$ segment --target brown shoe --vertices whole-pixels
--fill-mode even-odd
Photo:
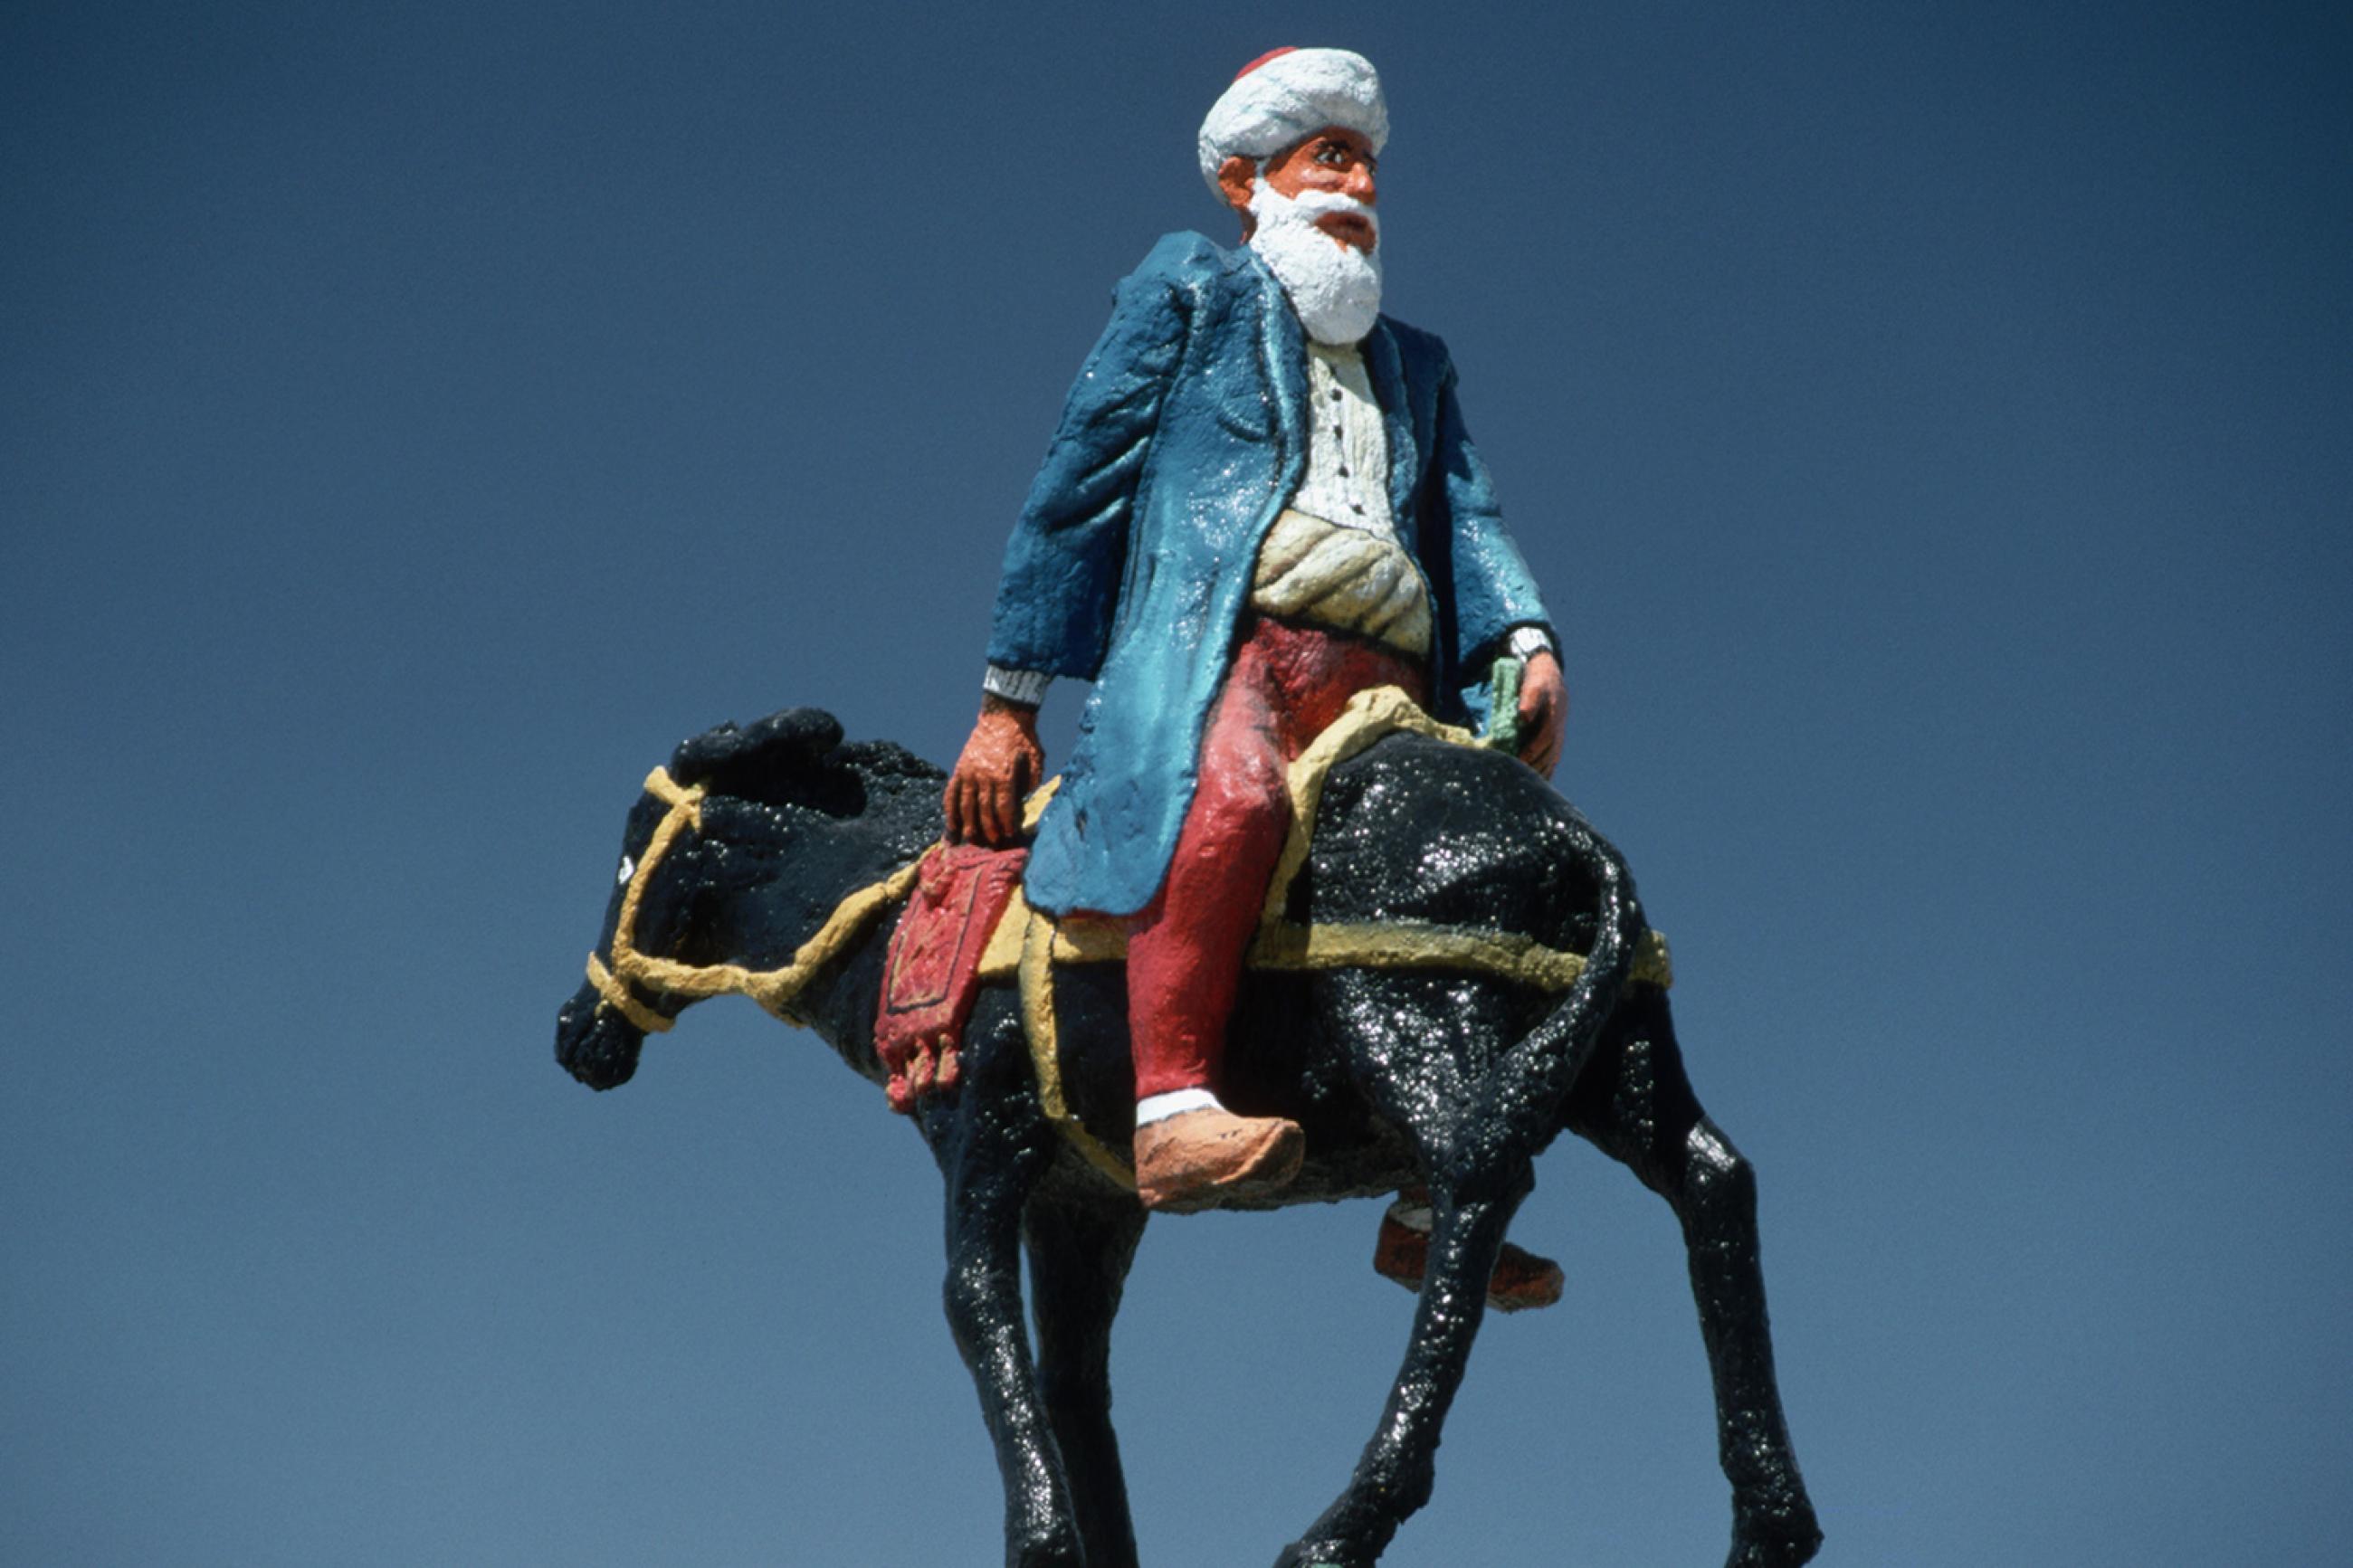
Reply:
[[[1559,1265],[1505,1242],[1488,1284],[1487,1305],[1503,1313],[1547,1307],[1561,1300],[1565,1278]],[[1393,1215],[1385,1215],[1377,1237],[1374,1267],[1377,1274],[1418,1293],[1427,1271],[1430,1234],[1399,1222]]]
[[[1280,1118],[1242,1118],[1213,1106],[1178,1113],[1138,1130],[1134,1137],[1137,1190],[1145,1207],[1163,1212],[1193,1212],[1232,1198],[1275,1190],[1289,1183],[1298,1173],[1303,1152],[1303,1134],[1297,1123]]]

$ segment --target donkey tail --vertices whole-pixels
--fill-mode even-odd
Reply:
[[[1617,849],[1572,808],[1569,813],[1574,829],[1570,852],[1590,873],[1599,894],[1593,939],[1578,977],[1553,1009],[1504,1055],[1488,1079],[1482,1108],[1488,1125],[1500,1125],[1513,1145],[1532,1151],[1540,1148],[1556,1128],[1562,1102],[1591,1058],[1602,1029],[1632,971],[1647,924],[1628,868]]]

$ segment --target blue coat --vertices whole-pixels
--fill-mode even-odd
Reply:
[[[1303,331],[1277,281],[1248,247],[1229,252],[1195,233],[1166,236],[1116,290],[1113,315],[1079,376],[1007,550],[987,659],[994,665],[1092,680],[1078,740],[1037,836],[1025,875],[1027,898],[1040,910],[1134,913],[1156,894],[1194,791],[1205,719],[1226,674],[1261,539],[1303,478],[1307,376]],[[1549,625],[1534,584],[1500,517],[1485,470],[1462,427],[1451,363],[1440,339],[1383,316],[1362,346],[1367,371],[1387,423],[1393,517],[1432,591],[1432,689],[1458,722],[1482,718],[1478,679],[1514,627]]]

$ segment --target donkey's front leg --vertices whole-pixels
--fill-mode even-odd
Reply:
[[[1136,1568],[1136,1551],[1117,1440],[1111,1420],[1110,1340],[1126,1275],[1146,1221],[1145,1210],[1123,1193],[1101,1201],[1074,1198],[1053,1203],[1041,1196],[1029,1205],[1025,1221],[1042,1391],[1066,1469],[1091,1568]]]
[[[1428,1501],[1434,1480],[1434,1459],[1444,1418],[1460,1386],[1485,1310],[1486,1290],[1513,1213],[1533,1186],[1532,1169],[1523,1161],[1507,1180],[1480,1183],[1476,1197],[1440,1176],[1431,1181],[1433,1222],[1429,1260],[1408,1351],[1373,1440],[1366,1447],[1348,1487],[1303,1537],[1282,1552],[1276,1568],[1361,1568],[1377,1561],[1405,1519]]]
[[[945,1310],[958,1347],[976,1386],[986,1424],[994,1441],[1006,1495],[1006,1561],[1009,1568],[1081,1568],[1085,1560],[1068,1480],[1033,1368],[1022,1312],[1020,1226],[1023,1204],[1051,1154],[1050,1137],[1028,1082],[1010,1069],[1018,1044],[1018,1020],[985,1002],[965,1037],[962,1086],[925,1105],[923,1128],[947,1180]]]

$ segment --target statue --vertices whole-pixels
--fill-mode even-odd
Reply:
[[[1378,314],[1375,164],[1388,128],[1377,78],[1360,56],[1281,50],[1247,67],[1201,130],[1202,172],[1244,221],[1244,249],[1171,236],[1121,288],[1113,321],[1082,373],[1006,555],[981,718],[951,777],[888,742],[848,743],[831,715],[797,709],[690,738],[645,782],[586,982],[559,1014],[557,1058],[596,1089],[627,1081],[645,1041],[697,1000],[733,993],[818,1033],[915,1121],[946,1179],[949,1314],[1005,1478],[1007,1563],[1025,1568],[1129,1568],[1137,1559],[1109,1405],[1108,1335],[1148,1214],[1404,1194],[1384,1222],[1376,1267],[1419,1290],[1413,1332],[1380,1423],[1341,1495],[1278,1559],[1279,1568],[1371,1564],[1431,1490],[1437,1442],[1483,1314],[1556,1300],[1558,1271],[1504,1241],[1539,1153],[1564,1129],[1594,1142],[1669,1201],[1685,1234],[1732,1499],[1731,1568],[1803,1564],[1820,1539],[1781,1415],[1757,1253],[1753,1173],[1693,1095],[1667,1009],[1672,969],[1616,850],[1548,784],[1566,708],[1550,627],[1464,431],[1443,344]],[[1046,789],[1032,714],[1054,675],[1094,681],[1075,754]],[[1037,1343],[1022,1326],[1026,1249]]]

